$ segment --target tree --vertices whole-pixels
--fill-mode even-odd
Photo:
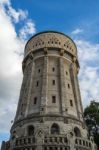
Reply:
[[[89,136],[93,136],[94,138],[94,140],[98,147],[98,150],[99,150],[99,102],[91,101],[90,105],[85,108],[84,112],[84,116],[86,123],[86,124],[88,127],[89,132]]]

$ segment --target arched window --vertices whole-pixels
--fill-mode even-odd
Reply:
[[[59,126],[55,123],[54,123],[51,128],[51,134],[59,134]]]
[[[75,136],[80,137],[81,137],[81,133],[79,128],[77,127],[75,127],[74,130]]]
[[[28,135],[30,136],[34,135],[34,126],[30,125],[29,127],[28,125]]]

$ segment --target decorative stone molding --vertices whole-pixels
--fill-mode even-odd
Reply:
[[[77,55],[77,49],[73,41],[67,36],[63,34],[56,32],[43,32],[41,33],[36,35],[31,38],[26,45],[25,50],[25,56],[30,52],[36,50],[46,47],[50,48],[50,47],[63,49],[68,52],[75,56]]]

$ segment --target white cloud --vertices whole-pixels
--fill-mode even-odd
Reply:
[[[24,27],[20,29],[19,33],[19,37],[22,38],[26,39],[27,35],[31,35],[29,34],[37,32],[35,30],[35,24],[33,24],[31,20],[27,20],[29,21],[24,25],[26,26],[22,26]]]
[[[2,5],[6,4],[9,5],[10,3],[10,1],[8,0],[0,0],[0,5],[4,6]]]
[[[8,16],[9,16],[10,21],[11,19],[11,23],[12,21],[16,23],[20,22],[19,21],[19,20],[23,20],[27,18],[28,14],[28,12],[24,10],[20,9],[16,10],[11,6],[11,4],[10,0],[1,0],[0,3],[0,4],[2,8],[6,14]],[[5,7],[6,4],[6,9]]]
[[[19,20],[23,20],[27,18],[28,12],[26,11],[24,11],[20,9],[17,11],[10,6],[8,8],[7,14],[8,12],[8,14],[11,18],[11,20],[12,18],[15,23],[19,22]]]
[[[76,35],[83,32],[83,29],[80,29],[78,28],[73,31],[72,32],[73,35]]]
[[[76,40],[75,43],[76,43],[78,48],[79,56],[80,68],[81,66],[80,71],[79,77],[80,83],[81,93],[84,106],[88,105],[91,100],[95,100],[99,102],[99,73],[99,44],[93,44],[87,41],[81,40]]]
[[[21,64],[23,56],[18,54],[23,53],[24,49],[24,46],[26,42],[26,38],[28,37],[28,31],[30,36],[31,35],[35,33],[35,26],[33,22],[28,18],[28,14],[27,11],[26,11],[19,9],[17,11],[11,6],[11,2],[8,0],[1,0],[0,3],[0,134],[1,132],[5,133],[9,133],[11,125],[10,121],[14,119],[16,109],[19,95],[19,91],[21,86],[22,77]],[[21,22],[27,27],[27,31],[25,33],[25,38],[24,40],[24,35],[19,37],[19,36],[16,31],[15,25],[16,25],[20,22]],[[8,8],[8,11],[6,11],[5,6],[5,4]],[[21,31],[23,30],[23,26],[20,30]]]

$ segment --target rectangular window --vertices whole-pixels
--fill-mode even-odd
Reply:
[[[37,97],[34,97],[34,105],[37,104]]]
[[[68,88],[70,89],[70,84],[68,84]]]
[[[37,81],[36,84],[37,88],[39,84],[39,81]]]
[[[70,106],[74,107],[73,106],[73,102],[74,101],[70,100]]]
[[[53,73],[55,70],[54,66],[52,69]]]
[[[52,96],[52,103],[56,103],[56,96]]]
[[[40,73],[40,69],[38,69],[38,73]]]
[[[55,85],[55,80],[52,80],[52,84]]]

